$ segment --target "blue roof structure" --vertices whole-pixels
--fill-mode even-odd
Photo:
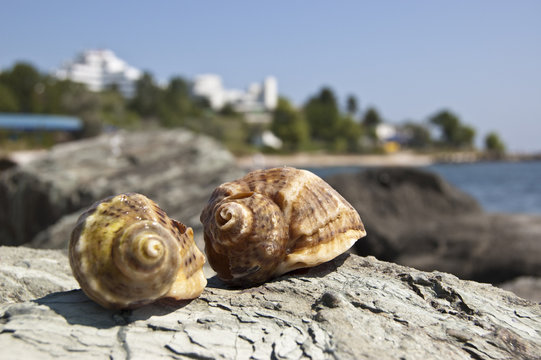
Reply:
[[[57,115],[29,114],[0,113],[0,129],[16,130],[23,131],[77,131],[82,130],[83,124],[81,120],[76,117]]]

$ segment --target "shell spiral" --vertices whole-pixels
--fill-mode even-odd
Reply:
[[[332,259],[350,248],[356,240],[366,235],[361,219],[353,207],[328,184],[311,172],[288,167],[254,171],[235,181],[224,183],[215,189],[201,215],[201,221],[204,227],[205,250],[210,264],[221,279],[234,285],[247,286],[258,284],[271,278],[299,268],[315,266]]]
[[[197,297],[204,289],[206,282],[202,269],[205,258],[193,242],[193,230],[170,218],[154,202],[142,195],[133,193],[117,195],[97,202],[81,215],[70,239],[69,250],[70,264],[74,275],[84,292],[92,299],[106,308],[129,308],[138,307],[164,297],[171,297],[179,300]]]

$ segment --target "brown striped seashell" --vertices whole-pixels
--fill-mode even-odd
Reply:
[[[363,224],[357,212],[342,196],[323,180],[311,172],[288,167],[251,172],[241,179],[223,184],[214,190],[200,218],[204,228],[205,251],[211,266],[222,280],[233,285],[246,286],[254,285],[296,269],[315,266],[328,261],[345,252],[360,238],[366,235]]]
[[[96,203],[81,215],[71,237],[69,245],[69,259],[74,276],[87,296],[104,307],[114,309],[138,307],[162,298],[172,298],[178,300],[192,299],[200,295],[207,282],[202,270],[205,258],[194,242],[192,229],[170,218],[151,200],[141,194],[129,193],[107,198]]]

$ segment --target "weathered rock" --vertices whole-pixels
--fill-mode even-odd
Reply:
[[[163,302],[128,311],[105,310],[87,298],[80,290],[58,291],[32,301],[0,305],[0,358],[33,359],[77,357],[81,359],[116,358],[278,359],[360,359],[480,359],[541,358],[541,306],[521,299],[510,293],[485,284],[459,280],[455,276],[438,272],[428,273],[393,264],[346,254],[328,263],[301,273],[287,275],[264,285],[247,289],[227,289],[214,277],[200,298],[188,302],[174,303]],[[39,250],[42,258],[47,258],[55,252]]]
[[[474,199],[445,182],[435,174],[411,168],[384,168],[368,170],[357,174],[338,175],[325,179],[337,190],[358,210],[369,235],[356,243],[356,250],[362,255],[373,255],[380,259],[394,262],[424,270],[438,270],[452,273],[462,278],[485,282],[498,283],[523,275],[541,276],[541,216],[485,213]]]
[[[27,248],[23,248],[0,246],[0,303],[28,301],[34,299],[45,296],[53,292],[69,290],[77,287],[77,283],[73,277],[65,253],[59,250],[39,250]]]
[[[0,175],[0,245],[18,245],[33,242],[34,246],[49,248],[64,248],[71,230],[79,213],[94,202],[108,196],[124,192],[139,192],[153,199],[171,216],[194,228],[197,234],[200,227],[199,215],[213,189],[219,184],[239,177],[243,174],[235,165],[232,155],[212,139],[182,129],[136,133],[120,132],[91,139],[58,145],[42,157],[23,166],[8,170]],[[71,216],[61,220],[66,214]]]

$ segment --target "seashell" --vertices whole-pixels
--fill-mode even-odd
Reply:
[[[339,193],[323,180],[311,172],[288,167],[253,171],[241,179],[223,184],[214,190],[200,218],[204,228],[205,251],[211,266],[222,280],[233,285],[247,286],[254,285],[296,269],[315,266],[330,260],[346,251],[360,238],[366,235],[365,229],[358,213]]]
[[[202,270],[205,258],[194,242],[192,229],[170,218],[151,200],[141,194],[127,193],[107,198],[96,203],[81,215],[71,237],[69,245],[69,259],[74,276],[87,296],[104,307],[114,309],[138,307],[162,298],[172,298],[178,300],[191,299],[199,296],[204,289],[207,282]]]

